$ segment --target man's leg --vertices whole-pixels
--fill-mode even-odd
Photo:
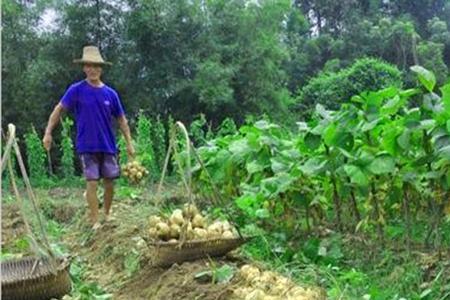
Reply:
[[[86,197],[89,207],[90,211],[90,220],[93,226],[96,228],[98,227],[98,209],[97,188],[97,181],[95,180],[88,180],[87,182]]]
[[[88,203],[89,208],[90,212],[90,220],[92,223],[94,229],[97,229],[99,227],[98,216],[98,206],[97,189],[99,177],[100,177],[99,162],[98,158],[96,154],[81,154],[80,157],[83,169],[83,173],[86,180],[86,186],[85,197]]]
[[[110,154],[104,154],[101,169],[101,173],[103,178],[104,188],[104,204],[105,218],[107,222],[110,215],[110,211],[114,194],[114,187],[113,180],[119,177],[120,173],[120,167],[118,163],[116,155]]]
[[[108,178],[104,178],[103,180],[104,186],[104,205],[105,219],[108,220],[113,197],[114,193],[114,188],[113,179]]]

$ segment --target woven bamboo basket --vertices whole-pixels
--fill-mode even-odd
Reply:
[[[48,260],[32,257],[26,257],[18,259],[10,260],[1,262],[1,289],[2,299],[9,300],[46,300],[54,298],[59,299],[71,291],[71,282],[69,273],[70,261],[63,259],[58,259],[58,266],[55,275],[51,271],[50,264]]]
[[[179,243],[173,243],[160,241],[156,242],[152,241],[147,242],[148,246],[152,249],[151,262],[152,266],[166,267],[176,263],[181,263],[187,261],[191,261],[203,258],[212,257],[219,257],[224,255],[240,246],[252,238],[234,238],[230,239],[216,238],[218,239],[202,240],[197,240],[187,241],[181,244]]]

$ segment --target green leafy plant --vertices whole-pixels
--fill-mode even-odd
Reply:
[[[132,276],[135,273],[139,270],[140,266],[140,257],[139,253],[135,249],[131,249],[131,251],[126,254],[125,255],[124,263],[124,267],[128,277]]]
[[[167,149],[167,142],[166,131],[164,123],[159,114],[152,128],[152,134],[153,150],[155,158],[157,164],[157,168],[158,174],[161,173],[164,163],[164,161]]]
[[[363,231],[370,234],[375,233],[382,244],[385,240],[385,227],[387,223],[396,221],[400,211],[406,225],[406,240],[408,246],[412,239],[410,214],[413,210],[425,213],[430,223],[428,233],[421,238],[427,243],[439,247],[443,239],[442,233],[438,233],[441,227],[450,188],[449,179],[450,162],[449,158],[450,134],[448,127],[450,116],[448,86],[442,87],[440,95],[430,91],[435,90],[431,74],[419,68],[413,68],[424,74],[419,77],[425,88],[402,90],[392,87],[355,96],[337,111],[328,110],[323,105],[317,105],[310,121],[298,123],[298,131],[293,132],[267,121],[260,121],[241,127],[236,134],[217,137],[197,149],[209,173],[225,198],[234,199],[229,205],[231,209],[237,209],[246,216],[242,222],[256,222],[267,229],[283,232],[292,238],[297,235],[295,228],[313,229],[312,225],[327,220],[326,216],[333,217],[333,222],[339,231]],[[195,166],[194,181],[196,188],[206,194],[210,193],[209,178],[200,167]],[[411,108],[406,104],[413,99],[419,105]],[[304,214],[304,222],[298,223],[298,214]]]
[[[27,159],[28,166],[30,179],[33,183],[38,184],[43,183],[48,177],[46,168],[47,156],[42,144],[41,140],[34,127],[32,127],[30,132],[25,134],[25,140]]]
[[[206,278],[213,283],[228,283],[233,277],[236,271],[237,270],[233,267],[227,264],[222,265],[221,267],[217,267],[215,263],[212,261],[210,261],[211,266],[210,270],[203,271],[196,274],[195,273],[195,278],[197,279],[202,278]]]
[[[321,73],[312,79],[302,88],[299,99],[299,104],[307,108],[312,109],[319,103],[329,108],[337,109],[340,104],[350,99],[353,95],[357,95],[365,91],[375,91],[386,88],[391,86],[400,88],[402,84],[401,72],[394,66],[377,59],[370,58],[357,59],[352,66],[337,72]]]
[[[137,148],[136,146],[137,156],[138,159],[144,167],[150,171],[153,176],[158,174],[157,164],[153,148],[152,131],[152,124],[151,119],[144,115],[143,111],[140,111],[138,118],[136,130],[136,140]]]
[[[206,140],[206,133],[205,131],[207,124],[206,118],[204,114],[200,114],[194,121],[192,121],[189,127],[189,133],[193,142],[199,145],[203,144]]]
[[[118,143],[117,141],[119,151],[120,161],[121,164],[126,164],[128,161],[127,153],[126,142],[124,137],[121,133],[118,138]]]
[[[62,153],[61,162],[61,166],[62,174],[65,179],[73,179],[75,171],[74,166],[74,148],[71,133],[73,122],[70,118],[65,118],[62,122],[62,128],[63,126],[62,132],[61,149]]]
[[[103,300],[112,299],[112,294],[107,293],[94,282],[85,282],[86,267],[84,267],[79,261],[75,261],[71,263],[70,274],[73,284],[73,289],[71,294],[77,299],[84,300],[92,300],[90,299]]]

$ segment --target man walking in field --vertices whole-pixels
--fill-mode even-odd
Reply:
[[[83,173],[87,183],[86,196],[90,211],[90,219],[94,230],[100,227],[99,218],[97,192],[98,181],[103,177],[104,191],[104,205],[105,219],[108,219],[114,192],[113,187],[113,180],[119,177],[120,169],[117,159],[117,147],[113,129],[113,118],[117,119],[120,128],[126,140],[128,156],[132,158],[135,153],[127,120],[117,92],[101,81],[102,67],[111,63],[104,61],[97,47],[87,45],[83,50],[83,57],[73,61],[82,65],[87,79],[73,84],[68,88],[60,101],[56,106],[50,116],[43,140],[44,148],[49,152],[52,142],[52,131],[57,125],[63,111],[68,111],[74,114],[77,128],[76,150],[82,163]]]

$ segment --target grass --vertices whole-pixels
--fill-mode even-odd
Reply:
[[[301,284],[307,283],[324,287],[327,291],[329,299],[374,299],[378,300],[407,299],[443,300],[450,299],[450,253],[446,253],[446,257],[439,258],[439,252],[427,251],[416,251],[409,255],[406,250],[399,251],[382,247],[375,244],[366,245],[363,243],[357,244],[355,238],[351,239],[340,234],[334,233],[329,236],[320,238],[314,237],[302,242],[303,246],[290,246],[273,235],[265,234],[243,248],[243,254],[255,260],[264,262],[268,266],[292,277]]]
[[[450,255],[448,251],[440,257],[438,252],[420,248],[408,253],[403,245],[404,227],[402,222],[386,225],[387,247],[382,247],[371,235],[342,234],[330,231],[326,234],[319,234],[294,241],[288,239],[284,233],[266,232],[256,226],[248,226],[242,229],[244,234],[258,236],[253,241],[242,247],[241,253],[250,259],[264,264],[269,268],[274,269],[291,277],[301,285],[309,285],[320,286],[326,289],[329,299],[402,300],[450,300]],[[132,205],[126,222],[130,224],[130,228],[118,234],[121,240],[114,244],[99,245],[98,260],[106,260],[121,257],[122,268],[128,278],[140,270],[140,252],[130,246],[133,238],[133,226],[140,227],[145,226],[146,216],[156,211],[151,193],[141,188],[119,186],[116,194],[118,203],[127,199]],[[51,197],[48,190],[37,190],[43,213],[46,218],[46,229],[55,252],[62,255],[69,252],[63,238],[78,227],[82,233],[84,209],[84,202],[80,197],[82,189],[68,190],[63,189]],[[97,284],[87,281],[87,267],[84,261],[77,259],[72,263],[71,274],[74,284],[72,296],[78,299],[108,299],[112,297]],[[29,242],[24,235],[2,248],[0,259],[8,259],[20,253],[30,252]],[[76,205],[77,209],[69,223],[60,223],[54,219],[57,208],[68,204]],[[418,221],[413,226],[414,240],[419,244],[426,230],[427,222]],[[443,246],[448,250],[450,246],[450,223],[447,219],[442,227],[444,239]],[[76,239],[84,248],[93,240],[92,232],[86,231]],[[1,201],[3,205],[13,205],[15,199],[6,193]],[[162,212],[175,205],[170,201],[159,208]]]

